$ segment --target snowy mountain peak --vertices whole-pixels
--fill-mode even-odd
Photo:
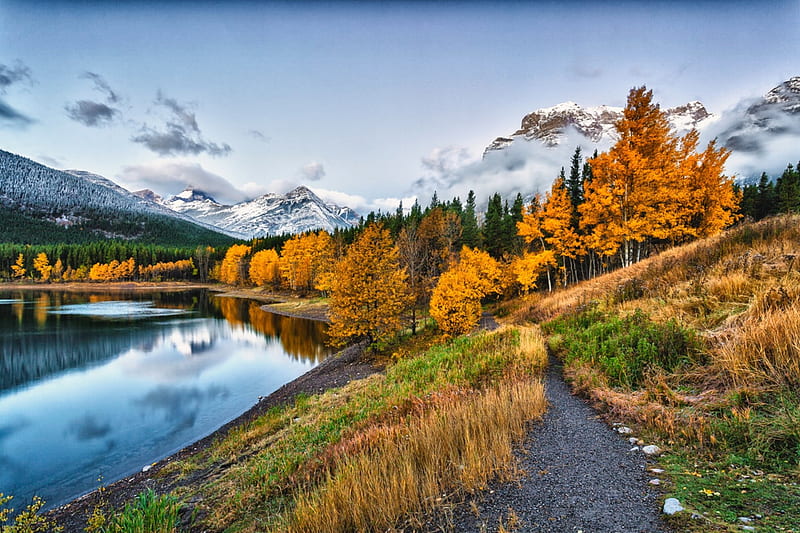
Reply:
[[[782,83],[768,92],[763,99],[764,104],[774,105],[786,104],[782,107],[785,111],[795,113],[800,111],[800,76],[796,76]]]
[[[614,138],[615,133],[614,124],[622,117],[623,108],[604,105],[585,108],[574,102],[568,101],[551,107],[539,109],[523,117],[520,128],[509,137],[498,137],[485,149],[484,156],[491,151],[504,149],[517,139],[523,139],[527,141],[539,141],[550,147],[558,145],[564,138],[570,127],[593,143],[599,143],[604,140]],[[680,134],[687,132],[711,116],[702,103],[696,101],[664,111],[675,130]]]
[[[196,189],[191,186],[189,186],[178,194],[172,197],[168,202],[176,202],[180,201],[187,202],[210,202],[219,205],[214,198],[203,191]]]

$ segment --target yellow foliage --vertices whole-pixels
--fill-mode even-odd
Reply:
[[[15,263],[16,264],[11,265],[12,273],[12,277],[20,279],[24,277],[26,273],[26,269],[24,267],[24,257],[22,253],[20,253]]]
[[[44,281],[49,281],[53,268],[50,264],[49,260],[47,256],[43,251],[34,258],[33,262],[33,266],[40,274],[41,279]]]
[[[461,251],[459,263],[441,275],[432,295],[430,305],[430,313],[442,330],[449,335],[456,335],[469,332],[476,326],[480,318],[481,299],[492,293],[499,293],[502,289],[503,272],[500,264],[487,253],[476,249],[471,249],[465,246]]]
[[[550,250],[546,250],[536,253],[526,253],[521,257],[515,258],[510,267],[515,277],[515,279],[520,285],[523,291],[526,292],[536,288],[536,283],[540,275],[547,267],[556,266],[556,260],[554,252]]]
[[[279,264],[280,273],[287,287],[293,290],[307,291],[312,289],[325,290],[329,289],[330,279],[327,275],[332,271],[334,260],[334,249],[332,237],[325,231],[295,236],[284,244]]]
[[[331,285],[330,312],[331,325],[328,332],[334,345],[342,345],[351,340],[365,338],[371,342],[388,340],[402,328],[402,314],[411,305],[411,296],[407,282],[408,274],[399,266],[398,251],[392,242],[389,232],[380,225],[372,224],[365,228],[356,240],[347,250],[345,256],[336,263]]]
[[[246,256],[251,252],[251,247],[243,244],[232,245],[227,251],[220,268],[219,278],[221,282],[229,284],[236,284],[245,282],[247,280],[246,271]]]
[[[275,286],[280,282],[279,259],[277,252],[273,249],[265,249],[254,254],[250,262],[249,275],[251,282],[259,286],[270,285]]]

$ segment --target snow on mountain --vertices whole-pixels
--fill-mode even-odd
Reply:
[[[724,122],[726,128],[718,135],[723,145],[735,151],[754,153],[762,152],[772,137],[786,135],[800,136],[800,76],[791,78],[772,89],[761,98],[744,106],[740,106],[731,111]],[[797,144],[794,138],[792,144]]]
[[[248,238],[287,233],[294,234],[312,230],[323,229],[332,233],[336,228],[345,228],[357,224],[360,219],[360,215],[348,207],[342,207],[325,203],[308,188],[301,186],[284,195],[269,193],[252,200],[233,205],[222,205],[203,192],[190,187],[162,204],[176,211],[190,216],[199,221]]]
[[[567,129],[571,127],[593,143],[597,144],[604,140],[613,139],[615,134],[614,123],[622,117],[623,108],[607,106],[591,107],[585,108],[574,102],[565,102],[552,107],[539,109],[525,116],[518,130],[509,136],[496,138],[486,149],[484,153],[505,148],[518,139],[529,141],[537,140],[550,147],[558,145],[565,137]],[[666,110],[667,117],[674,129],[680,133],[687,133],[690,129],[700,127],[711,115],[700,102],[691,102],[687,104]]]

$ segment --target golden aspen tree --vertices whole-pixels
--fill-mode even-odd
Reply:
[[[251,247],[243,244],[235,244],[228,249],[222,262],[220,269],[219,279],[224,283],[232,285],[245,282],[247,278],[245,274],[246,264],[246,256],[251,252]]]
[[[568,259],[574,259],[581,253],[581,238],[572,226],[573,209],[569,194],[566,188],[564,178],[560,175],[554,182],[542,208],[542,219],[541,226],[545,233],[545,241],[549,244],[550,248],[561,261],[562,281],[565,287],[568,280],[567,263]]]
[[[481,299],[492,293],[499,293],[502,289],[503,272],[499,263],[486,252],[466,247],[462,248],[459,262],[441,275],[431,297],[430,306],[430,313],[442,331],[449,335],[456,335],[469,332],[479,323]]]
[[[53,268],[45,252],[40,252],[33,260],[33,266],[36,271],[38,271],[40,276],[43,281],[49,281]]]
[[[21,279],[24,277],[27,271],[24,267],[24,256],[21,252],[17,258],[15,264],[11,265],[12,275],[14,278]]]
[[[90,269],[88,275],[88,279],[94,281],[109,281],[111,278],[110,264],[100,263],[95,263]]]
[[[250,261],[249,275],[251,282],[259,286],[269,285],[274,286],[280,282],[279,260],[279,256],[274,249],[266,249],[255,253]]]
[[[58,258],[53,268],[51,278],[57,281],[61,281],[63,279],[64,271],[64,267],[61,258]]]
[[[329,313],[331,323],[328,332],[333,345],[342,345],[352,340],[366,339],[369,343],[382,342],[391,338],[402,328],[402,315],[411,303],[411,295],[407,284],[408,274],[399,266],[398,251],[388,231],[381,224],[369,224],[348,248],[343,258],[336,262],[331,290]]]
[[[543,250],[539,252],[526,252],[520,257],[515,258],[511,263],[510,268],[516,282],[519,284],[522,291],[527,292],[536,288],[539,276],[550,267],[555,267],[557,263],[555,255],[552,250]]]

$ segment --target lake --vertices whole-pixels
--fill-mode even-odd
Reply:
[[[0,492],[14,496],[13,506],[19,510],[35,493],[46,500],[48,509],[126,476],[195,442],[252,407],[259,399],[314,367],[331,352],[325,345],[325,325],[319,322],[276,315],[260,309],[262,304],[251,300],[215,296],[206,290],[158,292],[70,292],[54,290],[0,290]]]

